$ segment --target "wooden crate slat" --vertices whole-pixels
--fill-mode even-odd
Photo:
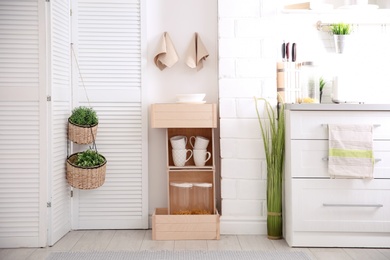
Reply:
[[[217,113],[216,104],[151,104],[151,124],[152,128],[181,128],[185,127],[216,128],[217,126]]]
[[[172,240],[205,239],[219,239],[220,235],[220,221],[218,212],[216,210],[214,215],[167,215],[168,213],[167,208],[157,208],[152,217],[152,240]]]
[[[157,232],[154,240],[214,240],[219,239],[219,236],[215,233],[217,232]]]
[[[217,223],[216,225],[215,221],[212,223],[173,223],[169,224],[163,223],[165,224],[160,224],[156,223],[156,230],[159,232],[213,232],[215,233]]]

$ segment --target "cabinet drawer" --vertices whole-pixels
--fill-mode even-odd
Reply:
[[[287,111],[287,116],[288,114],[291,129],[290,130],[290,139],[328,139],[328,133],[327,124],[368,124],[377,125],[374,131],[374,139],[379,140],[390,140],[390,112],[380,111],[373,112],[357,111]]]
[[[291,163],[291,172],[287,172],[293,177],[329,177],[328,170],[328,163],[327,159],[328,155],[328,141],[324,140],[292,140],[290,144],[291,145],[291,154],[286,158],[291,158],[290,165]],[[390,141],[374,141],[373,145],[374,147],[374,156],[376,160],[374,167],[374,178],[385,178],[390,179]],[[288,150],[287,153],[290,153]]]
[[[335,180],[331,179],[313,180],[299,180],[292,180],[292,207],[294,210],[292,217],[292,222],[294,227],[294,231],[343,232],[390,232],[390,180]]]

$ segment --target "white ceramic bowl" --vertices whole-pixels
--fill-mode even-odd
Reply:
[[[205,93],[201,93],[197,94],[180,94],[176,95],[177,99],[177,102],[186,103],[198,103],[202,102],[206,95]]]

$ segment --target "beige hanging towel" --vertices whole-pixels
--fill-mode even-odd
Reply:
[[[194,37],[191,43],[187,52],[186,64],[191,68],[196,68],[198,71],[203,68],[203,60],[207,60],[206,59],[209,55],[207,51],[198,34],[199,33],[195,33]]]
[[[156,65],[160,70],[164,70],[167,66],[169,68],[171,67],[177,62],[179,58],[176,51],[171,39],[168,33],[166,32],[165,31],[158,46],[158,48],[156,54],[154,58],[154,61]]]
[[[328,171],[331,178],[364,178],[371,179],[373,178],[374,164],[375,161],[373,153],[373,125],[346,125],[328,125],[329,133],[329,152]]]

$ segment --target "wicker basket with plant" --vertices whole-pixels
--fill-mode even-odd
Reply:
[[[96,112],[91,108],[81,106],[73,109],[72,113],[68,120],[68,138],[73,142],[79,144],[88,144],[93,143],[96,138],[97,132],[98,122],[98,118]]]
[[[66,172],[67,171],[66,177],[68,182],[72,187],[80,189],[95,189],[103,185],[105,181],[106,169],[106,165],[107,161],[105,157],[98,153],[96,150],[89,149],[85,151],[73,154],[67,158]]]

